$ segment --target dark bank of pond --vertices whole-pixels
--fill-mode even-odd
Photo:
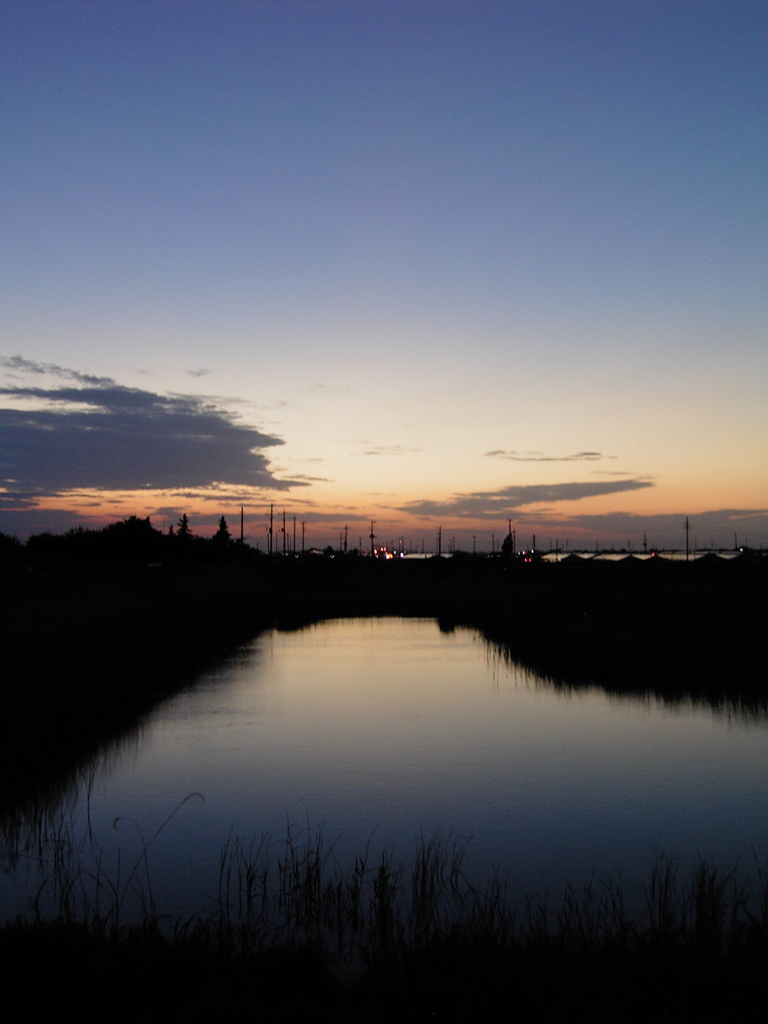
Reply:
[[[3,711],[0,728],[0,809],[12,810],[15,805],[61,788],[72,774],[76,775],[103,746],[134,728],[143,715],[170,694],[189,684],[206,666],[214,664],[270,621],[264,583],[251,574],[219,567],[193,566],[169,570],[110,567],[69,567],[45,571],[5,570],[0,581],[0,625],[2,629],[3,671],[0,695]]]

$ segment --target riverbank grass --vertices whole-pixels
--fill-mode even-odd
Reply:
[[[206,1020],[221,1012],[251,1020],[466,1020],[482,1015],[521,1021],[762,1021],[768,1019],[768,878],[761,868],[749,878],[701,860],[686,872],[670,857],[659,857],[642,889],[642,913],[630,915],[624,890],[618,883],[569,887],[559,897],[510,903],[500,872],[479,889],[463,871],[464,844],[439,834],[422,840],[411,863],[396,862],[389,851],[363,853],[342,869],[322,832],[290,832],[282,842],[230,840],[222,851],[216,905],[212,913],[174,922],[160,915],[152,897],[149,848],[116,879],[105,876],[98,854],[89,863],[63,833],[48,850],[49,866],[30,916],[0,929],[0,955],[7,993],[22,994],[31,1008],[56,1013],[58,1020]]]

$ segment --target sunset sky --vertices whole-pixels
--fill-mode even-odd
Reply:
[[[374,518],[379,538],[433,542],[438,526],[459,545],[488,548],[514,519],[519,539],[587,546],[649,542],[681,546],[688,514],[693,542],[768,544],[768,8],[762,0],[295,0],[53,0],[3,0],[0,139],[0,531],[17,535],[104,523],[136,513],[165,528],[184,511],[201,534],[245,507],[247,536],[262,545],[269,502],[304,521],[312,543],[335,541],[346,523],[355,544]]]

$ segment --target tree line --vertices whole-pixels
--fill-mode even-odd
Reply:
[[[141,518],[134,515],[98,529],[79,526],[59,535],[48,532],[31,535],[25,543],[16,538],[0,533],[0,565],[16,564],[34,566],[74,564],[160,564],[178,562],[218,562],[258,557],[259,552],[247,544],[233,539],[224,516],[219,519],[217,531],[209,538],[193,534],[187,514],[183,515],[164,532],[153,527],[149,517]]]

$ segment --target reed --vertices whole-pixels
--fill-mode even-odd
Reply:
[[[41,884],[28,917],[0,928],[0,955],[18,959],[20,950],[65,946],[69,957],[80,942],[90,950],[69,971],[84,970],[96,955],[119,971],[139,958],[161,994],[169,983],[159,965],[176,964],[193,996],[187,1012],[214,1005],[238,1013],[257,985],[262,1005],[284,1014],[323,1011],[335,1019],[422,1020],[438,1012],[442,1020],[514,1004],[521,1020],[689,1020],[764,1019],[768,1008],[764,980],[768,951],[768,873],[760,863],[751,875],[700,860],[688,870],[668,855],[657,858],[632,914],[621,881],[567,886],[559,897],[529,898],[517,905],[508,896],[507,878],[497,870],[480,886],[465,869],[466,840],[441,831],[420,839],[411,861],[398,861],[388,848],[373,854],[371,844],[344,866],[322,829],[289,827],[283,840],[229,838],[221,852],[217,889],[210,908],[181,921],[162,916],[152,886],[151,852],[161,829],[139,843],[139,853],[129,862],[119,859],[111,874],[92,835],[75,840],[72,828],[63,825],[38,844],[36,854],[45,860]]]
[[[177,931],[202,930],[243,950],[313,946],[344,960],[375,961],[379,956],[405,955],[449,943],[486,943],[502,948],[540,944],[583,950],[613,945],[629,947],[648,942],[667,948],[684,946],[721,950],[750,936],[768,937],[768,868],[757,861],[752,875],[700,859],[686,871],[673,856],[658,855],[642,888],[642,909],[630,914],[622,880],[567,884],[559,897],[527,897],[519,904],[508,897],[508,878],[496,867],[482,886],[464,869],[468,841],[448,831],[421,837],[410,861],[398,861],[388,846],[373,856],[370,843],[344,867],[322,828],[288,826],[283,840],[228,838],[221,851],[213,908],[180,922],[171,922],[161,914],[153,892],[151,847],[186,802],[201,798],[194,792],[181,801],[149,838],[135,822],[126,822],[138,835],[138,852],[129,863],[119,848],[111,872],[107,871],[105,854],[90,831],[78,838],[73,824],[63,819],[49,825],[27,850],[27,858],[36,865],[40,879],[28,918],[29,922],[59,921],[109,932],[146,924]],[[18,863],[21,855],[17,849],[11,861]]]

